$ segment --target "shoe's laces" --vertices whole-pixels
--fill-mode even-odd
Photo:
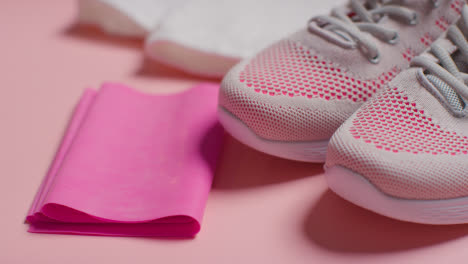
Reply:
[[[342,9],[333,9],[330,15],[324,15],[315,17],[310,20],[308,26],[310,32],[317,34],[336,44],[345,48],[353,48],[357,47],[361,48],[371,62],[378,63],[380,59],[380,53],[373,39],[365,33],[368,33],[375,37],[392,44],[397,43],[399,39],[399,35],[397,31],[386,28],[378,22],[385,16],[405,21],[407,24],[414,25],[418,23],[418,18],[417,13],[410,9],[396,4],[392,5],[390,1],[376,0],[366,0],[365,2],[358,0],[350,0],[351,15]],[[431,0],[434,6],[438,5],[438,0]]]
[[[412,66],[422,67],[432,75],[446,83],[444,84],[433,85],[443,94],[447,94],[442,90],[448,85],[458,97],[462,100],[465,106],[468,101],[468,74],[461,71],[453,59],[450,52],[440,42],[436,42],[431,45],[429,52],[437,58],[438,62],[429,56],[423,55],[415,57],[411,63]],[[461,23],[463,23],[463,29],[454,25],[450,26],[447,32],[447,37],[461,54],[464,63],[468,62],[468,43],[465,36],[468,36],[468,7],[466,4],[462,9]]]

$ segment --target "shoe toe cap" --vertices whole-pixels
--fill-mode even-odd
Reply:
[[[355,84],[344,82],[348,77],[340,74],[341,70],[332,66],[327,62],[314,56],[314,51],[308,50],[289,40],[284,40],[263,51],[256,56],[240,63],[231,69],[222,81],[219,102],[221,107],[228,111],[240,120],[256,134],[265,139],[280,141],[311,141],[329,139],[334,132],[362,103],[365,97],[361,94],[347,91]]]
[[[409,98],[405,91],[389,88],[387,92],[382,93],[369,104],[365,105],[340,127],[330,141],[327,156],[326,167],[341,166],[360,174],[381,191],[388,195],[400,198],[429,200],[454,198],[468,195],[468,138],[443,128],[432,119],[428,109],[422,109],[415,100]]]

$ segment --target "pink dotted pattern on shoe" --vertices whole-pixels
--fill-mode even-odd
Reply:
[[[348,118],[351,113],[347,113],[340,111],[319,111],[298,107],[272,105],[261,102],[252,98],[248,95],[237,89],[226,89],[226,95],[221,97],[219,103],[249,127],[259,136],[266,139],[285,141],[304,141],[319,140],[329,138],[338,127]]]
[[[410,100],[405,92],[401,91],[396,88],[393,88],[383,94],[357,112],[357,117],[353,121],[353,125],[350,129],[351,134],[357,139],[361,139],[367,143],[374,144],[377,148],[397,153],[402,152],[415,153],[413,154],[426,153],[435,155],[442,154],[458,155],[468,154],[468,137],[459,135],[455,132],[444,130],[420,109],[415,102]]]
[[[431,36],[429,32],[425,33],[420,39],[420,41],[423,45],[428,46],[435,40],[435,38]]]
[[[441,29],[442,31],[446,31],[451,24],[449,20],[443,16],[440,17],[440,18],[435,21],[435,25]]]
[[[280,95],[294,97],[300,96],[308,98],[321,98],[327,100],[336,100],[347,99],[356,102],[361,102],[366,101],[382,87],[397,75],[399,70],[395,68],[376,79],[368,80],[360,80],[351,76],[332,63],[321,59],[310,51],[298,43],[290,40],[285,40],[277,43],[270,48],[265,50],[252,59],[250,63],[240,72],[239,81],[245,83],[246,87],[251,87],[257,92],[272,96],[276,96]]]
[[[402,54],[403,58],[407,60],[409,63],[416,55],[417,57],[417,53],[413,50],[411,48],[407,48]]]
[[[461,0],[455,0],[454,2],[453,0],[450,6],[452,10],[453,9],[456,13],[461,14],[461,12],[462,8],[465,3],[465,1]]]

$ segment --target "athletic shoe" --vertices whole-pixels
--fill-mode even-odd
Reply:
[[[242,62],[233,68],[225,77],[222,83],[219,101],[219,116],[221,122],[229,133],[243,143],[261,151],[277,156],[289,159],[313,162],[324,162],[326,150],[329,139],[339,126],[347,119],[364,103],[380,90],[401,71],[408,68],[410,60],[416,55],[421,53],[453,23],[458,19],[464,0],[409,0],[397,5],[392,1],[383,1],[371,0],[365,1],[351,0],[348,5],[334,10],[330,16],[319,16],[311,19],[306,29],[300,31],[262,51],[252,58]]]
[[[465,38],[468,36],[468,6],[463,6],[459,27],[454,25],[449,28],[446,38],[437,40],[431,47],[429,52],[415,58],[412,62],[413,67],[401,73],[391,82],[385,90],[361,108],[347,121],[338,130],[330,141],[326,164],[326,178],[331,189],[339,195],[356,204],[381,214],[397,219],[420,223],[435,224],[447,224],[468,223],[468,85],[468,44]]]

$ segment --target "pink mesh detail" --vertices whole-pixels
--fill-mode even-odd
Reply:
[[[366,178],[379,189],[386,194],[397,197],[408,199],[443,199],[454,198],[468,195],[468,168],[467,163],[468,159],[455,161],[454,158],[463,158],[468,156],[452,156],[448,155],[440,156],[422,157],[421,155],[403,154],[399,154],[399,159],[395,158],[389,158],[389,156],[379,155],[378,150],[374,151],[362,147],[353,141],[344,130],[339,130],[331,140],[328,148],[326,166],[330,167],[338,165],[348,168]]]
[[[435,40],[434,37],[431,36],[429,32],[428,32],[424,34],[423,37],[420,38],[420,41],[423,45],[428,46]]]
[[[443,16],[441,17],[435,21],[435,25],[441,29],[441,30],[446,31],[450,25],[451,24],[448,19]]]
[[[259,136],[266,139],[281,141],[308,141],[329,139],[339,126],[348,118],[351,113],[336,111],[320,111],[297,107],[290,107],[267,104],[254,99],[250,96],[239,90],[228,86],[223,96],[220,97],[220,105],[221,105],[243,122]]]
[[[456,132],[444,130],[429,117],[415,102],[410,100],[405,92],[401,91],[396,88],[393,88],[386,92],[380,95],[370,103],[361,108],[357,113],[357,118],[353,119],[353,126],[349,129],[355,139],[360,139],[367,143],[375,145],[376,148],[397,153],[400,152],[417,153],[429,153],[435,155],[442,154],[459,155],[468,154],[468,137],[459,135]]]
[[[416,55],[417,57],[417,53],[411,49],[409,48],[407,48],[402,54],[403,58],[407,60],[407,61],[411,61]]]
[[[452,2],[450,6],[456,13],[461,14],[461,10],[464,4],[465,4],[464,1],[458,0],[456,0]]]
[[[326,100],[338,100],[345,99],[360,102],[366,101],[382,87],[396,76],[400,69],[395,68],[376,79],[366,80],[361,80],[352,76],[332,63],[321,59],[298,43],[290,40],[284,40],[263,51],[253,58],[249,64],[240,72],[239,81],[250,87],[259,93],[272,96],[286,96],[295,97],[300,96],[308,98],[322,98]]]

